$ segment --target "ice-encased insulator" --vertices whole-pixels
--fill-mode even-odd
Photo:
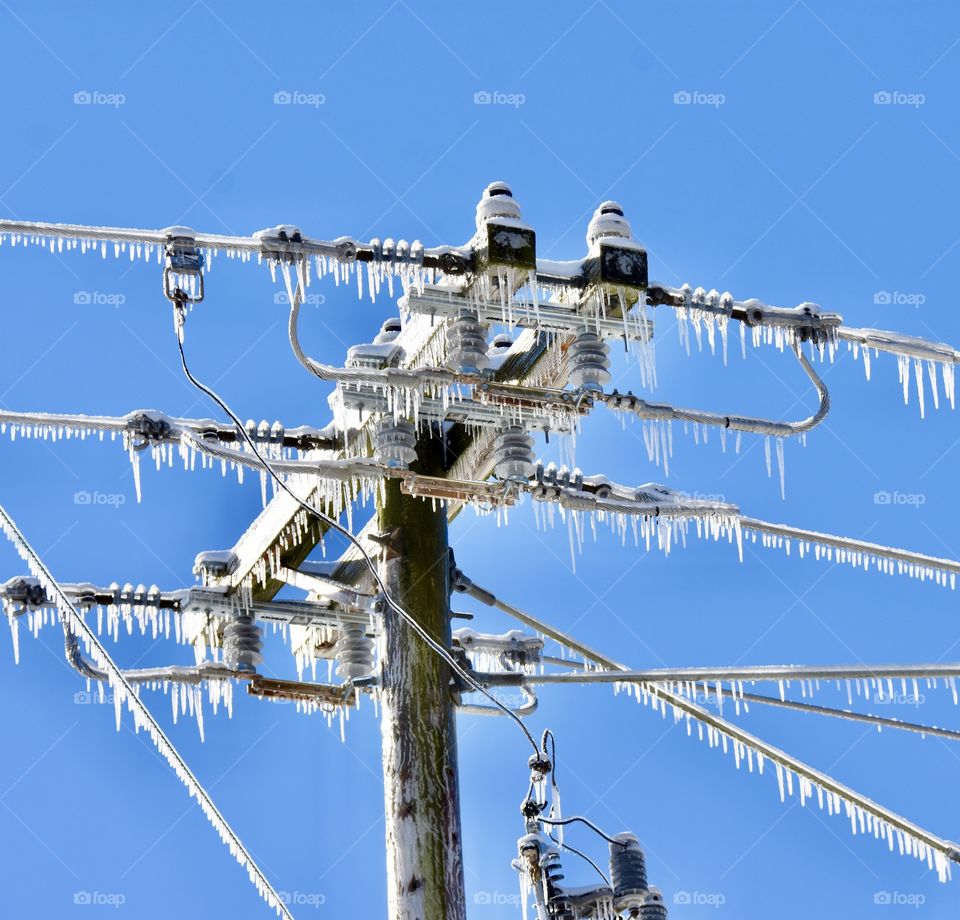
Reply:
[[[498,181],[492,183],[486,187],[476,209],[476,226],[478,231],[482,229],[487,221],[493,219],[504,219],[521,220],[521,211],[518,202],[514,199],[511,187],[506,182]]]
[[[337,662],[337,674],[347,680],[366,676],[370,674],[374,667],[375,654],[374,649],[374,640],[366,635],[364,627],[358,624],[341,625],[340,636],[335,644],[334,651]]]
[[[604,385],[611,380],[610,372],[609,345],[596,333],[583,328],[576,336],[567,351],[570,384],[577,389],[602,390]]]
[[[667,920],[668,914],[667,908],[664,902],[662,894],[656,887],[650,887],[644,896],[642,902],[634,915],[640,920]]]
[[[252,419],[248,419],[244,427],[249,438],[254,441],[263,444],[282,444],[285,431],[284,426],[279,421],[275,421],[272,425],[264,419],[257,423]]]
[[[223,652],[225,664],[232,669],[247,672],[256,672],[257,666],[263,661],[261,630],[256,624],[253,616],[245,613],[239,613],[232,616],[225,624],[223,638]]]
[[[374,344],[388,344],[394,341],[402,330],[402,325],[399,317],[391,317],[384,321],[379,332],[374,340]]]
[[[610,848],[609,866],[611,883],[614,894],[614,905],[617,911],[632,910],[641,906],[648,888],[645,857],[636,835],[629,832],[624,832],[614,836]]]
[[[410,422],[402,421],[384,420],[377,428],[375,435],[375,456],[378,461],[390,467],[405,469],[417,459],[416,446],[416,435],[414,427]]]
[[[479,373],[489,364],[487,353],[487,330],[478,320],[477,312],[470,310],[461,310],[446,328],[447,352],[447,366],[460,373],[474,374]]]
[[[528,481],[536,472],[535,455],[533,448],[533,438],[520,426],[510,426],[501,430],[495,438],[493,447],[494,461],[494,475],[501,480]]]
[[[625,219],[623,209],[616,201],[604,201],[595,211],[588,226],[586,237],[587,244],[590,248],[601,238],[610,237],[626,239],[633,239],[630,223]]]

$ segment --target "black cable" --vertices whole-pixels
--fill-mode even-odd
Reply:
[[[420,637],[434,652],[438,654],[459,677],[485,696],[497,707],[514,720],[538,755],[540,751],[532,735],[519,717],[458,664],[452,655],[439,643],[401,606],[391,597],[375,565],[366,550],[350,530],[331,517],[297,496],[262,454],[238,417],[216,393],[193,376],[187,364],[183,344],[183,331],[186,315],[182,301],[174,298],[174,322],[182,368],[189,381],[218,405],[230,418],[256,457],[280,487],[284,491],[306,511],[315,516],[348,539],[359,551],[387,603]]]
[[[558,820],[540,817],[538,820],[546,824],[553,826],[565,826],[576,822],[583,823],[610,844],[614,844],[625,848],[628,845],[620,841],[616,840],[605,833],[588,819],[581,816],[574,816],[569,818]]]
[[[544,754],[546,754],[546,744],[548,736],[551,742],[551,755],[550,757],[552,766],[551,783],[553,789],[559,791],[556,778],[557,774],[556,740],[551,728],[546,728],[543,733],[541,739],[541,744]]]
[[[562,849],[567,850],[585,860],[597,872],[608,887],[613,887],[606,875],[594,861],[585,854],[573,847],[559,840],[551,834],[547,836]]]

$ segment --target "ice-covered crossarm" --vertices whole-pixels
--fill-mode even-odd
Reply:
[[[426,249],[417,240],[412,243],[374,240],[368,245],[345,236],[330,241],[306,237],[296,226],[280,225],[246,236],[203,233],[187,227],[174,226],[158,230],[25,221],[1,220],[0,225],[0,244],[8,242],[13,246],[39,245],[54,253],[75,251],[148,261],[155,257],[157,264],[162,264],[170,249],[184,250],[191,247],[203,255],[207,272],[213,259],[219,253],[243,261],[266,262],[275,274],[277,266],[294,266],[308,285],[313,271],[319,276],[332,275],[336,283],[347,282],[354,276],[361,280],[360,266],[366,265],[372,291],[379,288],[380,280],[387,277],[391,280],[396,276],[412,285],[422,285],[425,270],[433,281],[439,275],[462,274],[471,266],[472,253],[462,247],[444,246]]]
[[[175,417],[154,409],[137,409],[123,416],[106,416],[66,413],[23,412],[0,409],[0,435],[9,431],[11,437],[51,440],[72,439],[125,435],[140,445],[152,442],[177,442],[185,432],[196,437],[211,438],[229,444],[243,441],[233,425],[209,419],[192,419]],[[302,451],[332,448],[335,444],[336,432],[331,424],[323,429],[306,426],[290,428],[277,421],[270,423],[264,420],[259,423],[249,420],[245,427],[253,439],[266,447],[273,446]]]
[[[960,351],[949,345],[891,331],[844,326],[840,314],[824,312],[817,304],[804,303],[794,308],[773,307],[756,300],[736,301],[731,294],[692,288],[688,285],[677,288],[652,283],[648,292],[650,304],[671,306],[676,310],[681,341],[689,353],[691,328],[702,350],[704,333],[713,352],[715,345],[715,331],[719,330],[722,336],[725,356],[727,327],[731,320],[740,322],[741,349],[745,355],[747,329],[754,345],[774,344],[782,350],[787,347],[797,350],[807,342],[822,356],[826,352],[832,360],[839,341],[846,341],[855,359],[862,356],[867,380],[871,375],[871,353],[886,352],[897,356],[899,377],[903,388],[904,402],[908,402],[911,387],[915,386],[921,417],[925,412],[925,387],[929,385],[934,408],[939,408],[941,386],[952,408],[955,403],[955,366],[960,359]]]
[[[0,435],[9,432],[12,439],[83,440],[93,438],[117,440],[118,436],[132,464],[137,501],[141,498],[140,460],[143,452],[148,451],[158,470],[164,465],[171,465],[177,449],[186,469],[194,468],[198,453],[207,455],[214,444],[246,444],[235,427],[208,419],[188,419],[169,416],[157,410],[140,409],[123,416],[100,416],[11,411],[0,409]],[[280,423],[248,420],[245,426],[247,433],[268,456],[280,460],[303,452],[334,449],[337,444],[337,431],[333,425],[318,429],[306,426],[290,429]]]
[[[739,302],[728,292],[708,291],[685,284],[679,288],[652,283],[647,294],[650,304],[671,306],[676,310],[680,340],[689,354],[691,328],[701,351],[705,335],[711,352],[715,352],[715,336],[719,332],[726,361],[728,324],[731,320],[741,322],[741,350],[745,354],[747,326],[750,330],[753,345],[772,344],[781,350],[788,348],[797,349],[801,344],[810,343],[822,355],[826,352],[832,357],[835,350],[842,317],[838,314],[822,311],[818,305],[806,302],[792,308],[771,306],[754,299]]]
[[[192,798],[196,799],[202,810],[234,857],[245,870],[261,896],[278,915],[293,920],[283,901],[183,759],[176,750],[144,703],[140,699],[90,627],[57,582],[4,508],[0,505],[0,526],[43,589],[56,605],[60,615],[71,630],[78,635],[96,666],[105,672],[114,696],[118,717],[123,706],[127,706],[133,716],[136,728],[145,730],[161,755],[165,758]]]
[[[699,738],[727,753],[732,752],[738,769],[745,761],[750,773],[763,774],[766,762],[773,763],[776,772],[781,799],[794,795],[795,780],[801,804],[813,799],[831,815],[845,814],[853,833],[870,834],[886,843],[891,852],[895,849],[902,855],[914,856],[936,871],[939,879],[943,882],[950,877],[951,863],[960,862],[960,847],[951,841],[938,837],[823,773],[660,684],[643,683],[636,685],[638,702],[646,703],[666,717],[669,708],[676,722],[686,720],[688,735],[696,728]],[[587,660],[612,672],[630,672],[628,667],[584,644],[526,612],[494,598],[494,606],[581,655]]]
[[[296,624],[320,627],[334,626],[342,622],[365,622],[366,618],[310,601],[258,601],[248,606],[236,593],[228,593],[226,588],[196,586],[167,591],[152,586],[113,583],[102,587],[89,583],[63,583],[61,590],[82,613],[94,612],[97,633],[119,640],[123,634],[132,635],[136,632],[154,639],[162,638],[214,648],[224,621],[242,611],[251,613],[257,621],[281,628]],[[60,625],[57,605],[34,576],[16,576],[0,584],[0,606],[10,621],[25,620],[29,632],[35,635],[46,625]]]

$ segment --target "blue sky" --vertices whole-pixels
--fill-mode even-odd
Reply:
[[[11,218],[244,233],[291,222],[312,236],[421,238],[426,245],[467,240],[479,192],[493,179],[509,180],[547,258],[580,258],[589,214],[606,197],[620,200],[660,282],[710,286],[784,306],[813,300],[850,322],[960,342],[954,307],[960,216],[952,203],[960,171],[960,127],[956,118],[960,15],[947,3],[621,3],[488,4],[393,3],[266,6],[260,3],[68,4],[0,0],[5,143],[0,148],[0,215]],[[960,647],[955,595],[948,590],[749,549],[741,565],[730,547],[695,544],[664,559],[601,536],[571,568],[564,531],[536,533],[530,510],[513,513],[508,530],[466,514],[451,530],[460,565],[477,581],[633,666],[954,660]],[[678,728],[606,688],[545,690],[530,727],[556,731],[564,805],[612,831],[635,830],[674,917],[801,918],[817,907],[848,918],[949,917],[956,894],[919,865],[850,835],[843,821],[778,798],[774,776],[749,776]],[[65,665],[55,629],[22,639],[19,668],[5,642],[0,697],[6,751],[0,769],[0,847],[6,916],[266,916],[253,890],[145,738],[114,729],[112,710],[74,697],[84,686]],[[298,916],[381,916],[385,896],[378,727],[368,707],[350,721],[346,737],[285,707],[240,699],[233,720],[208,718],[204,745],[189,720],[169,731],[279,890],[299,894]],[[668,485],[737,502],[747,514],[958,557],[955,479],[957,415],[902,406],[893,358],[876,360],[872,383],[846,354],[827,373],[835,408],[805,447],[787,444],[787,499],[766,475],[762,446],[746,440],[741,456],[677,436]],[[157,267],[0,248],[5,295],[0,404],[13,409],[115,413],[152,406],[180,416],[215,414],[182,380]],[[144,501],[136,504],[128,463],[117,445],[0,443],[0,497],[60,579],[189,585],[194,554],[231,545],[260,506],[259,488],[207,474],[144,470]],[[328,391],[294,362],[268,272],[219,259],[208,281],[208,298],[189,320],[187,346],[195,373],[216,385],[242,416],[323,425]],[[783,712],[754,710],[738,719],[746,727],[945,837],[960,837],[956,745]],[[512,868],[527,754],[520,734],[504,721],[464,717],[459,724],[469,916],[484,920],[518,916]],[[657,314],[659,398],[720,411],[799,417],[814,408],[799,371],[772,348],[730,360],[682,353],[671,315]],[[348,344],[369,340],[392,307],[327,285],[324,303],[304,316],[304,341],[313,355],[338,363]],[[638,434],[600,416],[588,420],[576,454],[580,467],[631,484],[665,479],[648,461]],[[187,661],[182,648],[129,640],[114,650],[123,665]],[[956,726],[958,712],[942,690],[901,717]],[[291,656],[275,642],[267,663],[277,675],[293,675]],[[11,549],[1,547],[0,580],[24,571]],[[109,504],[77,505],[78,491],[123,497]],[[297,92],[317,104],[275,105],[276,92]],[[619,385],[639,387],[637,371],[617,363]],[[482,627],[500,631],[510,624],[482,610]],[[77,892],[97,893],[100,905],[75,905]],[[878,491],[915,498],[878,505]],[[568,878],[591,880],[568,856]],[[149,700],[166,726],[169,701]]]

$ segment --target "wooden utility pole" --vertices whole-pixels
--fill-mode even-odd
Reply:
[[[381,726],[386,828],[388,913],[389,920],[465,920],[465,905],[454,698],[449,666],[390,608],[386,608],[381,643]],[[380,574],[391,596],[444,648],[450,648],[450,577],[447,514],[442,506],[403,493],[397,480],[387,480],[377,516],[381,538]],[[419,461],[413,468],[429,474],[443,471],[440,441],[423,436],[417,446]]]

